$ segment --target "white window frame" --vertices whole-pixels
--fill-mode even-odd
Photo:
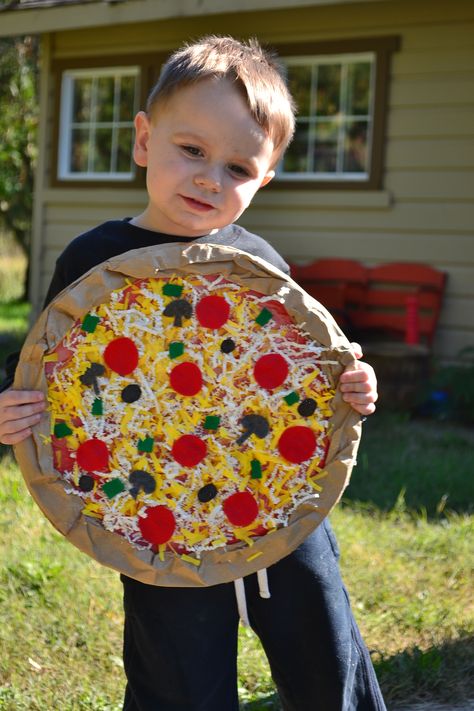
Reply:
[[[60,121],[58,156],[58,179],[76,181],[117,181],[122,182],[135,180],[136,174],[135,166],[131,160],[131,170],[127,172],[95,172],[91,170],[80,172],[71,170],[71,155],[72,129],[81,127],[80,123],[75,124],[72,119],[73,103],[73,88],[75,79],[89,78],[94,79],[113,76],[119,78],[132,76],[136,78],[134,101],[132,116],[138,111],[140,66],[118,66],[116,67],[103,67],[65,70],[62,75]],[[95,103],[89,124],[93,135],[97,126],[113,128],[112,151],[112,156],[116,155],[116,138],[118,129],[133,127],[133,121],[118,121],[118,102],[114,101],[114,118],[108,122],[96,122],[95,117]],[[90,168],[93,163],[94,156],[92,151],[88,159]]]
[[[368,120],[367,145],[366,172],[345,172],[341,170],[334,172],[287,172],[283,170],[283,160],[279,164],[276,171],[276,178],[283,181],[302,182],[333,182],[337,188],[337,183],[352,181],[361,183],[370,182],[370,167],[372,163],[373,130],[374,122],[375,100],[375,87],[377,67],[377,53],[372,51],[331,54],[282,57],[284,64],[288,66],[308,66],[313,67],[313,73],[320,65],[342,63],[341,98],[340,104],[342,107],[347,71],[347,65],[356,62],[369,61],[371,65],[369,114],[365,116],[344,114],[339,129],[338,151],[337,162],[342,167],[343,145],[343,124],[347,121]],[[308,141],[308,151],[310,151],[312,142]],[[314,90],[314,81],[312,80],[311,92]],[[310,120],[310,124],[316,121]]]

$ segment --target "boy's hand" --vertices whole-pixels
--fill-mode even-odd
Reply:
[[[41,418],[41,413],[45,410],[46,406],[44,395],[41,391],[13,390],[9,389],[0,394],[0,443],[10,445],[19,443],[28,437],[32,432],[31,427],[39,422]]]
[[[377,380],[373,368],[368,363],[360,362],[353,366],[348,366],[342,374],[340,380],[340,388],[343,395],[343,399],[351,405],[356,411],[365,416],[373,413],[376,410],[375,403],[378,397],[377,390]],[[358,359],[362,357],[362,350],[359,344],[353,343],[351,345]]]

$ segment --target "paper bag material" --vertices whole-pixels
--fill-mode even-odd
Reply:
[[[83,502],[81,498],[67,493],[61,475],[55,471],[51,446],[42,442],[50,433],[49,415],[33,428],[33,435],[14,447],[16,456],[30,493],[46,517],[67,540],[100,563],[147,584],[166,586],[207,586],[231,581],[271,565],[294,550],[324,519],[339,500],[348,482],[355,461],[361,433],[360,416],[343,400],[338,387],[331,405],[333,414],[329,421],[331,436],[325,467],[327,474],[319,498],[299,505],[292,514],[288,525],[254,540],[252,547],[239,543],[203,552],[198,566],[185,561],[178,555],[166,553],[163,560],[152,551],[135,548],[122,536],[105,530],[100,523],[82,514]],[[315,341],[326,349],[325,357],[339,364],[326,366],[325,374],[335,388],[344,368],[355,361],[349,342],[327,310],[285,274],[261,259],[232,248],[218,245],[170,243],[131,251],[109,260],[93,268],[57,296],[41,315],[24,344],[14,382],[14,389],[41,389],[46,395],[48,390],[43,361],[44,354],[54,349],[77,320],[81,319],[94,307],[109,300],[111,292],[124,287],[126,279],[218,274],[244,288],[274,297],[282,303],[292,318]]]

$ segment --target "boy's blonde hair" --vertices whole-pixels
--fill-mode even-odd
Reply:
[[[282,67],[274,54],[263,49],[255,39],[251,39],[247,42],[242,42],[233,38],[210,35],[202,38],[195,42],[187,44],[172,54],[163,66],[158,81],[150,93],[147,103],[147,113],[152,114],[155,107],[169,98],[180,88],[210,78],[227,78],[234,82],[248,104],[251,115],[273,141],[276,161],[293,137],[295,122],[295,105],[286,84]]]

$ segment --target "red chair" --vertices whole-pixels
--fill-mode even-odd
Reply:
[[[390,263],[368,269],[368,288],[366,294],[364,309],[358,311],[354,316],[354,324],[364,332],[381,335],[395,341],[403,341],[409,345],[422,344],[431,347],[440,313],[446,280],[446,274],[427,265],[416,263]]]
[[[365,292],[368,278],[366,268],[356,260],[331,258],[317,260],[305,265],[299,265],[291,264],[291,276],[302,288],[324,305],[342,327],[350,328],[353,322],[353,314],[361,308],[365,300]]]

